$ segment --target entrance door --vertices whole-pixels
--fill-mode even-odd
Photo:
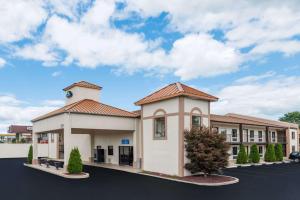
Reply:
[[[122,165],[128,165],[132,166],[133,162],[133,146],[119,146],[119,164]]]

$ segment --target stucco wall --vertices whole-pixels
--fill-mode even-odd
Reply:
[[[133,146],[133,134],[128,133],[124,133],[120,132],[121,133],[108,133],[94,134],[94,148],[99,145],[103,149],[105,150],[105,161],[106,163],[119,164],[119,146]],[[108,146],[113,146],[113,155],[108,155]],[[122,144],[121,141],[123,139],[127,139],[129,140],[129,144]]]
[[[69,90],[70,91],[74,94],[73,95],[71,98],[67,98],[66,101],[66,103],[67,105],[84,99],[91,99],[96,101],[100,101],[100,90],[93,89],[80,87],[74,87]]]
[[[299,138],[298,139],[299,136],[297,131],[299,130],[293,129],[289,129],[289,133],[290,149],[291,153],[292,151],[292,146],[295,146],[295,151],[299,151],[299,146],[298,144]],[[292,132],[295,132],[295,139],[292,139]]]
[[[31,144],[0,144],[0,158],[20,158],[27,157],[29,149],[29,148]],[[38,156],[41,157],[47,157],[48,155],[48,145],[46,144],[38,144],[39,151]]]
[[[52,130],[62,129],[63,128],[64,120],[64,114],[59,114],[61,115],[57,115],[50,118],[44,119],[39,121],[33,122],[33,132],[36,133]]]
[[[153,139],[153,124],[154,120],[152,118],[143,120],[143,139],[144,161],[144,170],[149,171],[163,173],[173,175],[178,175],[178,138],[179,126],[178,121],[178,115],[167,116],[167,139],[161,140],[157,139]],[[174,113],[178,113],[179,103],[178,97],[173,99],[167,100],[156,103],[144,105],[143,108],[143,117],[152,117],[156,110],[161,109],[165,110],[167,114]]]

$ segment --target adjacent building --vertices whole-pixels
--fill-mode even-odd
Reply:
[[[15,142],[18,143],[31,143],[32,141],[32,126],[18,125],[10,125],[8,129],[8,133],[16,135],[15,136]]]
[[[254,143],[258,144],[261,156],[263,156],[267,143],[282,143],[284,147],[284,154],[288,155],[291,151],[298,151],[298,125],[234,114],[220,115],[213,115],[210,111],[210,105],[219,99],[214,96],[180,83],[173,83],[155,92],[136,102],[135,105],[140,106],[140,110],[132,112],[121,109],[100,102],[101,87],[81,80],[63,89],[66,95],[66,106],[32,120],[33,124],[33,140],[34,160],[38,158],[38,144],[40,135],[47,135],[49,143],[49,157],[63,160],[67,164],[71,148],[78,147],[85,162],[100,162],[121,165],[127,165],[148,171],[178,176],[185,176],[190,174],[183,167],[188,161],[185,155],[183,130],[195,127],[206,126],[215,129],[221,134],[226,134],[227,142],[231,143],[230,160],[234,160],[239,150],[239,145],[243,144],[248,147]]]

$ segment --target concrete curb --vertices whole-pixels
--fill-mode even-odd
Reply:
[[[49,169],[50,168],[46,168],[29,164],[24,163],[24,166],[34,169],[42,171],[55,175],[65,178],[70,179],[84,179],[89,178],[89,173],[84,173],[79,175],[75,175],[67,174],[63,172],[54,171]]]
[[[235,180],[219,183],[200,183],[187,181],[181,180],[174,178],[163,177],[161,176],[149,174],[142,172],[140,173],[139,174],[152,177],[157,178],[173,181],[177,182],[190,184],[194,185],[203,186],[222,186],[234,184],[239,182],[239,179],[235,177],[222,175],[217,175],[215,174],[213,175],[227,177],[232,178]]]

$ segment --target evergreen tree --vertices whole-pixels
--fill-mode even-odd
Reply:
[[[229,153],[228,155],[229,146],[227,142],[226,144],[226,139],[223,135],[219,134],[215,131],[210,131],[210,128],[202,127],[197,129],[193,129],[189,131],[186,130],[184,134],[185,138],[185,147],[187,154],[187,158],[189,159],[189,163],[185,164],[185,168],[193,174],[200,172],[202,172],[206,174],[210,174],[218,171],[228,165],[228,161]]]
[[[33,148],[31,144],[30,146],[28,154],[27,161],[28,164],[32,164],[33,156]]]
[[[78,149],[79,148],[75,148],[71,151],[68,163],[67,169],[70,174],[78,174],[82,172],[83,167],[80,153]]]
[[[243,144],[241,144],[240,147],[240,149],[238,154],[236,163],[239,164],[246,164],[248,160],[248,156],[246,152],[245,148]]]
[[[265,158],[264,158],[266,162],[274,162],[276,161],[276,157],[275,153],[274,146],[273,144],[269,144],[268,146],[267,144],[267,149],[265,153]]]
[[[282,144],[277,144],[276,143],[275,148],[276,161],[282,161],[283,159],[283,151]]]
[[[254,163],[259,163],[260,159],[260,157],[257,145],[255,144],[251,146],[249,158],[249,162]]]

